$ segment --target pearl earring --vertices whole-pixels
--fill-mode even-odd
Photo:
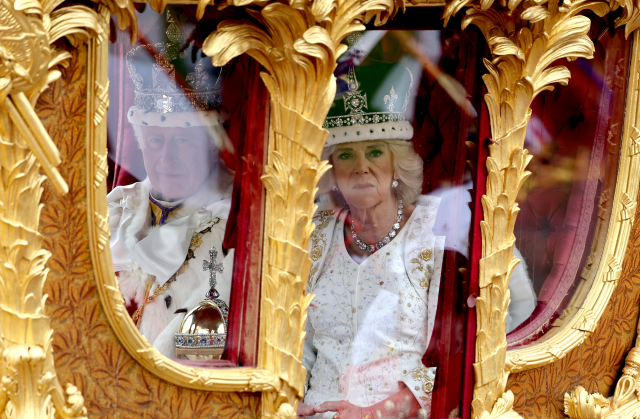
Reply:
[[[397,180],[393,180],[392,184],[390,185],[394,188],[397,188],[399,184]]]
[[[335,185],[332,187],[332,191],[338,191],[338,189],[337,185]]]

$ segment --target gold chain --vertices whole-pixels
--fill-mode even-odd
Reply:
[[[152,302],[166,290],[177,278],[177,276],[187,271],[189,260],[195,258],[194,251],[202,245],[202,238],[206,233],[210,232],[212,227],[220,221],[218,217],[212,226],[209,227],[200,232],[194,234],[191,240],[189,250],[184,262],[175,274],[162,285],[156,289],[153,295],[149,295],[151,287],[155,281],[155,278],[147,281],[145,291],[145,296],[142,305],[136,309],[131,318],[139,329],[145,307]]]

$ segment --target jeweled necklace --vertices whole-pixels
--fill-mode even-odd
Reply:
[[[378,242],[374,245],[368,245],[361,240],[357,235],[355,229],[353,216],[352,218],[351,225],[350,229],[351,229],[352,236],[355,240],[356,243],[361,250],[367,251],[372,254],[379,250],[391,241],[397,234],[397,232],[400,228],[400,224],[402,220],[403,210],[403,202],[400,198],[398,201],[398,206],[396,223],[394,223],[392,229],[382,240]]]

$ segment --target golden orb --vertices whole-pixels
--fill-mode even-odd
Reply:
[[[194,360],[199,359],[219,359],[223,352],[226,340],[228,323],[228,307],[224,301],[219,299],[207,299],[202,301],[185,315],[180,327],[179,332],[175,334],[176,354],[177,358]]]

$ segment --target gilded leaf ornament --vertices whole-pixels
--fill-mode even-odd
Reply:
[[[571,74],[565,66],[551,64],[560,59],[593,58],[594,45],[587,35],[590,25],[589,18],[577,14],[588,9],[601,16],[610,10],[606,2],[586,0],[572,2],[553,0],[541,4],[532,1],[512,0],[496,4],[491,0],[455,0],[447,4],[443,17],[446,23],[453,15],[464,8],[468,8],[462,22],[463,29],[472,24],[479,28],[487,40],[493,59],[484,61],[488,72],[483,78],[487,89],[485,99],[489,113],[492,137],[487,162],[487,176],[486,193],[482,198],[484,219],[481,223],[482,243],[479,278],[480,294],[476,304],[477,324],[476,359],[474,364],[475,386],[472,407],[473,418],[504,417],[519,417],[513,410],[514,396],[506,387],[510,369],[521,370],[527,363],[518,355],[507,359],[506,319],[510,298],[508,287],[511,274],[519,261],[513,255],[515,240],[513,231],[519,208],[516,200],[518,192],[530,173],[525,169],[531,158],[524,146],[525,133],[532,112],[530,106],[536,95],[545,90],[553,89],[553,83],[567,84]],[[563,356],[556,350],[555,358]]]
[[[264,251],[266,255],[263,282],[263,297],[260,331],[265,347],[259,351],[259,367],[273,371],[281,381],[278,391],[263,392],[263,415],[269,418],[295,418],[297,405],[304,395],[305,371],[301,364],[306,311],[313,297],[305,292],[311,264],[308,249],[314,225],[311,221],[316,208],[314,202],[317,182],[329,166],[319,159],[329,133],[322,126],[336,92],[335,68],[337,58],[348,49],[341,41],[350,33],[364,29],[363,24],[374,18],[377,24],[381,24],[394,15],[399,6],[392,0],[303,1],[288,5],[280,2],[257,2],[229,1],[228,5],[244,6],[252,4],[262,6],[260,10],[247,9],[255,21],[224,21],[204,42],[203,51],[212,58],[214,65],[221,66],[240,54],[246,53],[258,61],[265,69],[261,76],[271,96],[271,133],[269,141],[269,157],[263,180],[267,191],[266,214]]]
[[[606,397],[597,392],[590,394],[581,384],[564,395],[564,412],[570,419],[596,419],[611,418],[628,419],[637,418],[640,410],[640,339],[637,335],[640,331],[640,323],[636,327],[635,345],[627,354],[621,376],[616,384],[612,396]],[[636,58],[631,64],[627,103],[628,111],[625,116],[625,129],[623,142],[627,147],[627,156],[620,170],[621,175],[631,177],[625,182],[619,182],[622,190],[618,222],[621,230],[631,229],[635,203],[629,196],[636,196],[637,189],[629,190],[638,184],[638,157],[635,151],[637,142],[637,128],[640,124],[640,113],[637,106],[640,99],[639,84],[640,64]],[[607,271],[603,279],[605,283],[616,283],[623,271],[620,259],[611,258],[606,265]],[[640,33],[635,32],[633,50],[635,58],[640,51]],[[632,312],[631,307],[620,304],[615,308],[625,313]],[[634,276],[637,269],[625,267],[625,273]],[[625,264],[633,260],[633,258],[625,258]],[[635,306],[637,303],[634,299],[631,305]],[[622,323],[620,319],[616,319],[616,323]]]
[[[66,418],[78,418],[87,416],[83,397],[72,384],[63,389],[56,376],[53,362],[51,321],[45,313],[43,289],[48,270],[45,265],[51,253],[42,249],[43,237],[38,230],[41,206],[42,182],[48,178],[60,194],[68,192],[68,186],[56,168],[61,162],[58,150],[33,109],[33,105],[40,95],[60,74],[56,67],[64,64],[71,54],[54,46],[53,42],[65,36],[74,46],[102,32],[100,16],[92,9],[81,5],[60,7],[60,1],[14,1],[4,0],[0,6],[0,26],[2,30],[0,41],[0,138],[0,249],[0,324],[13,326],[2,329],[3,335],[0,341],[3,351],[0,360],[0,409],[7,417],[24,418],[47,418],[55,416]],[[46,177],[40,174],[41,167]]]
[[[321,128],[336,92],[335,61],[348,48],[341,41],[373,19],[380,26],[406,6],[403,0],[295,0],[283,3],[271,0],[198,0],[197,17],[202,17],[207,5],[246,7],[252,20],[224,21],[204,43],[203,50],[219,66],[246,52],[265,68],[261,76],[271,96],[269,156],[263,179],[267,191],[259,366],[262,370],[252,370],[246,390],[263,390],[262,414],[267,418],[295,418],[297,405],[303,396],[305,373],[301,363],[306,312],[313,296],[304,293],[311,265],[308,250],[312,232],[316,184],[329,165],[319,159],[329,132]],[[54,67],[65,64],[71,55],[51,44],[65,36],[74,48],[90,39],[106,40],[109,15],[103,7],[98,13],[85,5],[64,5],[62,0],[1,0],[0,13],[0,141],[0,324],[20,324],[3,331],[0,391],[0,409],[7,417],[30,418],[58,416],[66,418],[86,417],[83,395],[71,384],[61,387],[53,365],[51,329],[45,311],[43,289],[50,253],[42,249],[42,236],[38,231],[43,180],[40,168],[61,194],[69,189],[56,167],[61,163],[59,153],[33,110],[33,104],[46,87],[61,75]],[[506,388],[509,372],[531,368],[524,353],[507,354],[505,330],[510,275],[519,261],[513,257],[515,221],[519,210],[515,197],[529,173],[526,169],[531,157],[524,148],[524,137],[531,114],[530,104],[538,93],[569,81],[570,73],[564,66],[551,64],[559,59],[592,58],[593,44],[587,35],[590,20],[578,14],[587,8],[602,16],[611,9],[624,8],[615,25],[625,25],[627,35],[640,26],[640,13],[635,2],[580,0],[576,1],[494,0],[452,0],[445,5],[444,22],[463,9],[467,9],[462,26],[477,25],[486,38],[494,59],[484,61],[489,74],[484,76],[492,135],[489,151],[486,195],[482,199],[482,258],[480,262],[480,296],[477,301],[477,332],[473,418],[519,418],[513,409],[514,397]],[[629,354],[624,374],[611,398],[588,394],[581,386],[565,398],[567,413],[572,418],[602,418],[610,412],[628,412],[637,400],[639,359],[636,349]],[[90,145],[91,199],[103,188],[106,171],[105,138],[90,131],[88,142],[102,143],[96,150]],[[91,126],[103,126],[108,100],[108,81],[103,73],[94,76]],[[130,28],[134,40],[137,27],[133,2],[126,0],[104,0],[100,3],[116,16],[120,29]],[[95,255],[106,249],[108,228],[102,193],[91,232],[96,238]],[[102,303],[115,309],[106,315],[126,319],[118,289],[111,282]],[[143,349],[136,360],[170,370],[176,368],[156,351]],[[218,385],[225,380],[199,370],[189,370],[192,382],[203,386]],[[610,283],[619,279],[621,259],[608,260]],[[583,315],[582,328],[591,331],[598,317]],[[545,350],[559,360],[565,353],[559,348],[548,345]],[[161,12],[169,0],[150,0],[152,8]],[[245,382],[243,374],[230,371],[228,381]],[[631,219],[635,208],[630,197],[625,219]],[[92,51],[107,56],[95,45]]]
[[[636,345],[627,356],[622,376],[618,382],[613,396],[607,398],[598,393],[590,394],[581,386],[576,387],[571,393],[566,393],[564,401],[565,414],[572,419],[632,418],[637,417],[637,413],[640,408],[640,346],[640,341],[636,340]]]

